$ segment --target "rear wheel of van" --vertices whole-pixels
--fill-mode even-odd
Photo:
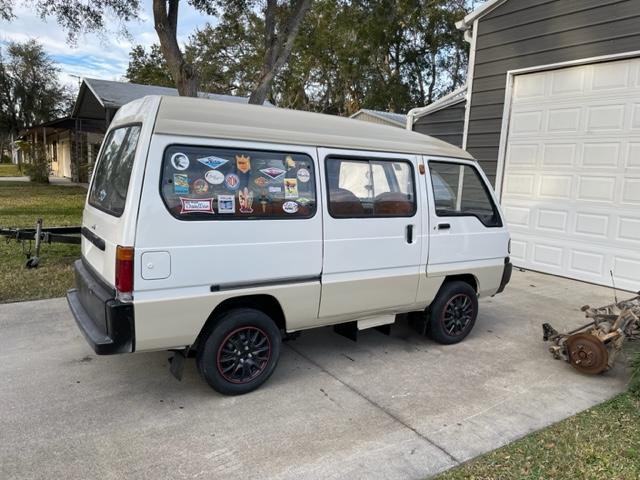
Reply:
[[[269,378],[275,369],[279,358],[281,342],[281,333],[271,318],[262,311],[246,308],[229,311],[221,315],[203,339],[198,349],[197,360],[198,369],[203,377],[212,388],[225,395],[239,395],[255,390]]]
[[[467,283],[459,281],[453,281],[443,285],[435,300],[429,308],[429,320],[427,332],[432,339],[441,344],[454,344],[463,340],[471,331],[476,321],[478,310],[478,300],[475,290]]]

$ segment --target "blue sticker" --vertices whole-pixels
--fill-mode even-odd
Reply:
[[[173,174],[174,194],[189,194],[189,188],[188,175],[184,174]]]
[[[240,186],[240,180],[238,176],[238,175],[231,173],[226,175],[225,180],[225,184],[228,189],[233,190],[237,190]]]
[[[229,161],[228,160],[218,157],[212,156],[209,156],[205,157],[196,159],[201,163],[212,169],[216,169],[225,164]]]

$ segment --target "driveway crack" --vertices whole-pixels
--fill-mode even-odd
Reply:
[[[444,448],[416,429],[389,410],[341,379],[309,357],[292,346],[288,343],[285,343],[286,346],[298,355],[343,385],[348,389],[382,412],[393,420],[412,432],[421,439],[447,456],[452,461],[456,464],[461,464],[462,462]]]

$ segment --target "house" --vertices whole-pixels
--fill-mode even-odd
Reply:
[[[425,107],[416,108],[409,111],[407,115],[409,129],[432,136],[462,148],[466,106],[467,85],[466,84],[456,90]]]
[[[361,109],[350,116],[350,118],[373,123],[387,125],[401,128],[405,128],[406,122],[406,115],[396,113],[366,109]]]
[[[605,285],[612,285],[612,275],[618,288],[636,291],[640,289],[640,4],[638,0],[490,0],[458,22],[471,46],[465,99],[409,113],[409,127],[425,134],[461,136],[461,145],[476,158],[494,184],[512,233],[512,259],[517,266]],[[464,109],[464,121],[445,125],[450,120],[459,119],[462,105]]]
[[[179,96],[177,90],[173,88],[145,85],[123,82],[84,78],[81,83],[71,116],[27,128],[20,133],[20,138],[32,144],[43,144],[51,165],[51,175],[70,178],[76,181],[87,182],[105,133],[114,115],[121,106],[131,101],[149,95]],[[198,96],[214,100],[247,103],[249,98],[201,92]],[[265,105],[272,106],[268,101]]]

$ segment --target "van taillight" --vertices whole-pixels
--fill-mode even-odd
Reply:
[[[118,293],[132,293],[133,289],[133,273],[134,247],[129,247],[117,246],[116,253],[115,284]]]

